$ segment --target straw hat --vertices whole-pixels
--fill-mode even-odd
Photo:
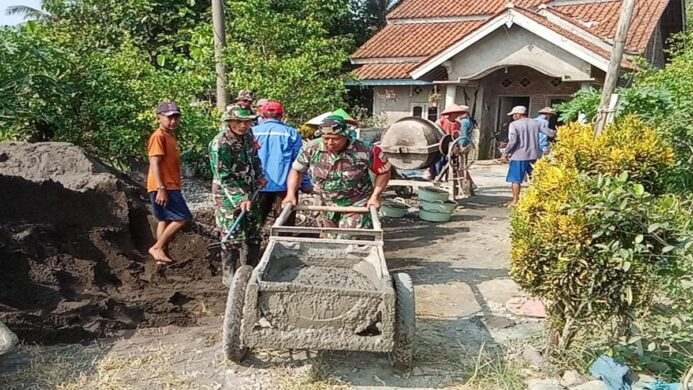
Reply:
[[[468,106],[462,105],[453,104],[447,108],[440,114],[443,115],[455,113],[460,113],[465,112],[469,113],[470,108]]]
[[[545,107],[538,111],[539,114],[556,115],[557,115],[556,111],[552,109],[554,108],[549,107]]]

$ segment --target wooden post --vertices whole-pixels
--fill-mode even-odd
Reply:
[[[226,73],[223,55],[226,47],[226,42],[224,22],[224,9],[223,0],[212,0],[212,12],[214,36],[214,47],[217,81],[216,79],[217,109],[223,112],[226,108],[227,101],[226,86]]]
[[[607,73],[598,113],[595,124],[595,135],[599,137],[607,123],[609,115],[609,104],[612,100],[612,96],[618,83],[620,66],[622,61],[626,42],[635,4],[635,0],[623,0],[620,17],[618,23],[611,57]]]

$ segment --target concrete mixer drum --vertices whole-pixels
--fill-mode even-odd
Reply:
[[[390,162],[395,168],[407,170],[424,169],[432,165],[441,155],[441,150],[447,150],[447,146],[442,144],[449,143],[451,137],[446,137],[444,131],[436,124],[426,119],[415,117],[406,117],[394,123],[384,132],[381,142],[381,147]]]

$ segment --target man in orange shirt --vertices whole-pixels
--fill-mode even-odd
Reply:
[[[181,171],[180,154],[174,132],[180,122],[181,112],[175,102],[161,102],[158,106],[156,111],[160,127],[150,136],[147,149],[150,165],[147,180],[147,189],[152,203],[154,214],[159,221],[157,228],[156,242],[149,250],[150,255],[154,258],[159,266],[173,261],[166,252],[167,245],[181,228],[192,219],[192,215],[181,193]]]

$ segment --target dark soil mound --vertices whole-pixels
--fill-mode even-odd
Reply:
[[[210,225],[209,212],[195,216],[204,223],[194,225],[178,236],[168,250],[177,264],[158,270],[146,253],[152,243],[155,221],[149,212],[144,189],[124,176],[87,155],[78,147],[64,143],[0,143],[0,319],[25,341],[47,343],[80,341],[91,338],[119,335],[129,328],[194,324],[199,317],[222,312],[226,292],[218,275],[218,253],[207,248],[215,242],[210,232],[198,227]]]

